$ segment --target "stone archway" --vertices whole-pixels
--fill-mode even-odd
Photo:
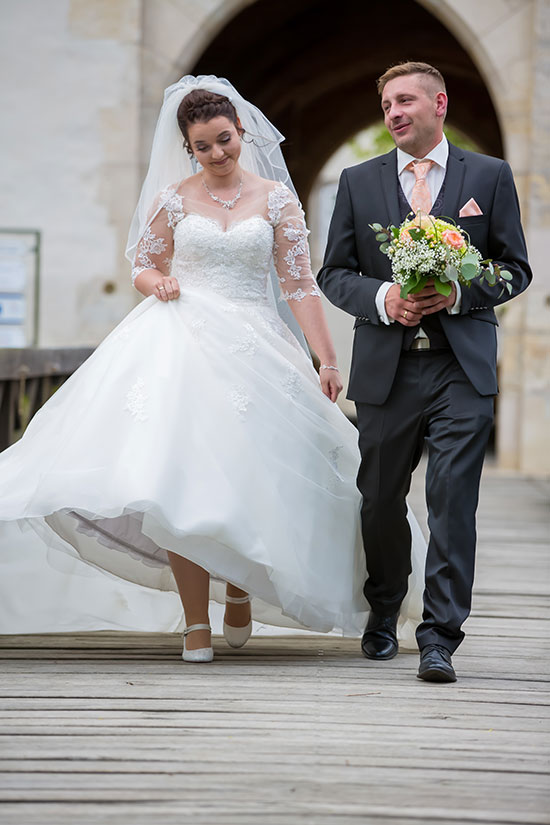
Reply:
[[[366,126],[382,121],[375,81],[386,67],[404,58],[423,60],[438,66],[446,78],[450,101],[449,122],[474,139],[483,151],[502,156],[503,144],[496,112],[485,83],[471,58],[452,33],[428,10],[409,0],[393,0],[391,37],[377,35],[379,26],[373,18],[373,4],[358,0],[349,0],[335,13],[334,0],[297,0],[283,5],[275,0],[258,0],[234,16],[217,34],[190,70],[192,74],[214,74],[228,77],[243,95],[258,105],[287,137],[283,149],[294,182],[303,203],[307,204],[316,265],[320,265],[325,238],[319,241],[315,198],[311,199],[319,173],[327,161],[344,142]],[[343,373],[348,373],[352,341],[351,319],[327,303],[326,307]],[[347,413],[354,415],[354,406],[341,402]]]
[[[258,0],[234,16],[217,34],[190,70],[196,74],[216,74],[228,77],[244,95],[255,102],[286,136],[285,153],[290,170],[302,199],[305,203],[315,178],[325,162],[348,137],[380,118],[379,102],[375,90],[375,80],[387,66],[404,58],[424,60],[438,66],[446,78],[451,103],[449,117],[454,126],[474,138],[484,151],[499,156],[503,154],[503,143],[496,111],[485,83],[472,59],[454,36],[431,12],[408,0],[395,0],[392,4],[392,24],[376,21],[372,5],[360,0],[350,0],[335,12],[334,0],[298,0],[284,5],[274,0]]]

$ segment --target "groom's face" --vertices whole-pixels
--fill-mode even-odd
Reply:
[[[443,132],[443,123],[447,102],[447,98],[444,92],[440,91],[431,79],[417,74],[413,74],[394,78],[386,83],[382,93],[382,105],[385,123],[397,147],[415,157],[422,158],[441,140]]]

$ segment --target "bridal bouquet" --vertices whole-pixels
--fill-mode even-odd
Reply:
[[[401,286],[401,298],[406,298],[409,293],[420,292],[429,281],[433,281],[435,288],[441,295],[448,296],[451,292],[453,281],[469,287],[472,280],[478,278],[481,284],[484,280],[490,285],[502,284],[501,296],[505,289],[511,294],[512,275],[488,259],[483,261],[481,254],[471,243],[467,233],[448,219],[419,214],[413,218],[405,220],[399,227],[391,226],[385,228],[379,223],[368,224],[376,234],[376,240],[381,242],[380,251],[390,258],[394,282]]]

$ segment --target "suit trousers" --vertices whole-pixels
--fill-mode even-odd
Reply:
[[[471,384],[450,349],[402,352],[390,396],[381,406],[358,402],[357,409],[361,461],[357,483],[363,498],[361,516],[368,575],[363,591],[373,611],[385,617],[396,613],[407,591],[407,581],[411,568],[411,535],[407,520],[406,497],[410,488],[412,473],[418,464],[426,443],[428,450],[426,497],[430,535],[426,563],[423,619],[416,632],[420,649],[431,643],[442,644],[452,653],[463,639],[462,624],[470,612],[474,571],[476,536],[475,515],[478,503],[480,478],[486,447],[492,424],[494,401],[493,396],[481,396]]]

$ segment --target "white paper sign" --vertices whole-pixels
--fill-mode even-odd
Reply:
[[[18,326],[0,325],[0,346],[5,348],[12,347],[21,348],[26,346],[26,341],[24,327],[22,326]]]
[[[21,293],[25,291],[26,273],[26,268],[24,260],[17,258],[12,259],[0,259],[0,292],[14,292]]]
[[[0,237],[0,258],[4,258],[5,256],[14,257],[25,256],[30,250],[34,243],[27,237],[18,237],[14,235],[6,234],[2,234]]]
[[[16,322],[23,323],[25,319],[25,299],[23,295],[14,295],[12,296],[0,295],[0,325],[7,322],[10,323]]]

